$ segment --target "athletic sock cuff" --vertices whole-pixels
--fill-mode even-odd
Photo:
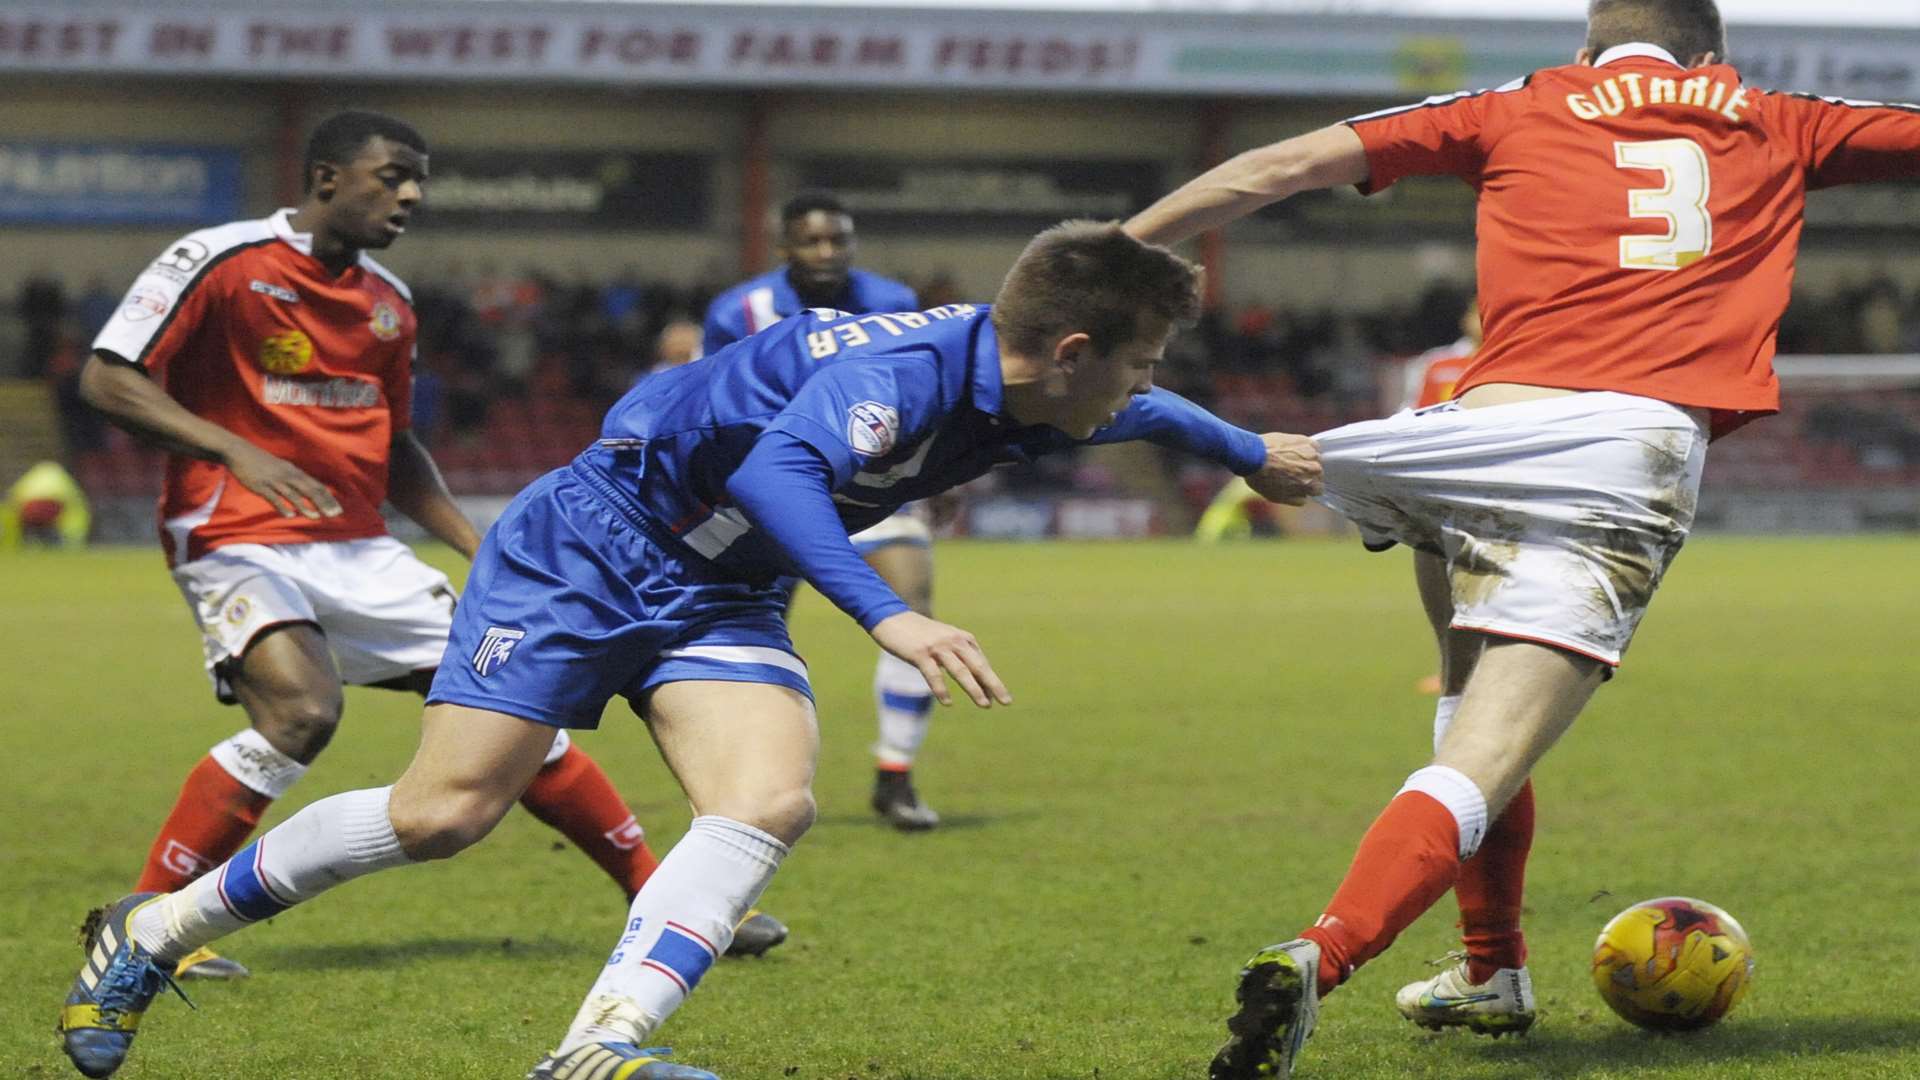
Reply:
[[[1448,766],[1432,765],[1413,772],[1400,790],[1400,794],[1416,791],[1429,796],[1440,803],[1451,813],[1457,826],[1459,859],[1466,860],[1477,851],[1485,835],[1488,824],[1487,802],[1484,795],[1473,781],[1461,772]]]
[[[278,750],[257,731],[249,728],[240,731],[210,749],[208,756],[234,779],[255,792],[270,799],[278,799],[306,773],[307,767]]]
[[[335,797],[341,800],[339,821],[343,843],[349,858],[356,863],[385,865],[411,861],[404,853],[390,819],[389,809],[392,786],[355,791]]]
[[[692,820],[688,835],[698,834],[714,841],[719,853],[745,865],[775,869],[790,851],[788,846],[767,832],[745,823],[718,815],[703,815]]]

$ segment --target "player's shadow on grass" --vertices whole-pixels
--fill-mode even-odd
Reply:
[[[1863,1069],[1880,1063],[1873,1055],[1893,1051],[1920,1050],[1920,1025],[1909,1019],[1889,1017],[1824,1017],[1801,1020],[1771,1019],[1731,1025],[1702,1032],[1663,1035],[1623,1028],[1602,1034],[1576,1030],[1536,1036],[1541,1053],[1528,1055],[1528,1041],[1494,1042],[1475,1040],[1476,1057],[1508,1063],[1514,1070],[1502,1076],[1569,1080],[1598,1072],[1631,1076],[1637,1067],[1657,1071],[1659,1075],[1684,1075],[1689,1066],[1743,1062],[1761,1063],[1769,1059],[1828,1057],[1837,1053],[1859,1053]]]
[[[597,955],[595,948],[585,943],[543,938],[472,937],[468,938],[430,938],[384,943],[317,945],[285,945],[259,951],[254,962],[264,971],[299,971],[395,969],[418,962],[490,956],[522,958],[577,958]]]

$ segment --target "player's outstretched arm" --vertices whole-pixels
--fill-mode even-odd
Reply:
[[[410,430],[401,430],[392,440],[389,463],[388,501],[432,536],[454,548],[471,561],[481,538],[454,500],[430,454]]]
[[[1234,221],[1264,206],[1300,192],[1363,182],[1368,178],[1367,158],[1360,137],[1346,124],[1337,124],[1241,154],[1192,180],[1125,223],[1125,231],[1148,243],[1173,244]]]
[[[1278,433],[1258,435],[1225,421],[1176,393],[1157,387],[1134,397],[1111,425],[1096,432],[1090,442],[1095,444],[1143,439],[1212,461],[1245,478],[1254,491],[1269,500],[1295,505],[1321,492],[1321,466],[1316,445],[1306,436]]]
[[[340,515],[342,507],[325,485],[289,462],[276,457],[235,434],[192,413],[155,384],[140,368],[97,352],[90,356],[80,375],[81,398],[123,428],[174,453],[224,464],[239,483],[268,501],[283,516],[315,519]]]

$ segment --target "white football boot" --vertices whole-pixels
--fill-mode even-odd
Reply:
[[[1530,974],[1525,967],[1500,969],[1484,983],[1471,984],[1466,960],[1462,958],[1433,978],[1408,984],[1396,993],[1395,1005],[1402,1015],[1420,1027],[1436,1030],[1452,1026],[1465,1027],[1475,1033],[1497,1037],[1508,1034],[1524,1034],[1538,1018]]]

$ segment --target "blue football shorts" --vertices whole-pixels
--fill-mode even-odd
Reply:
[[[566,466],[539,479],[515,498],[484,538],[455,613],[446,653],[427,700],[465,705],[567,728],[596,728],[607,702],[618,693],[635,704],[642,693],[667,682],[701,680],[771,683],[812,696],[806,668],[794,651],[783,617],[787,593],[774,584],[755,586],[727,579],[693,555],[669,549],[648,537]]]

